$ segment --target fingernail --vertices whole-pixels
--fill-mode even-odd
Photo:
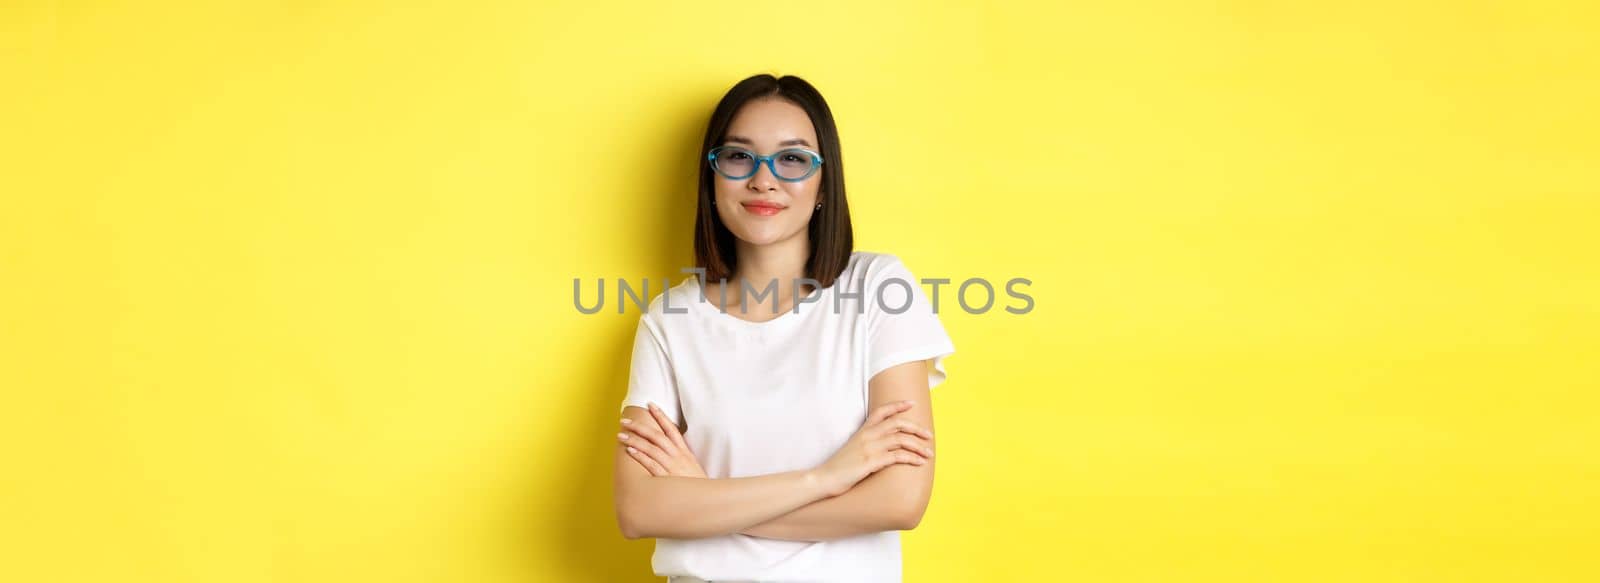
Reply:
[[[625,418],[624,418],[620,420],[622,424],[631,424],[631,419]]]
[[[630,453],[635,453],[636,449],[631,446],[629,446],[625,449]]]
[[[620,439],[625,440],[629,439],[629,436],[625,433],[619,433],[618,435]]]

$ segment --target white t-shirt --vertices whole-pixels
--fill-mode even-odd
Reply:
[[[917,280],[894,255],[857,251],[835,283],[802,299],[813,300],[766,322],[750,322],[702,300],[698,279],[693,275],[654,298],[638,323],[627,393],[621,408],[654,402],[676,422],[688,421],[684,438],[710,478],[744,477],[813,468],[827,460],[860,428],[868,412],[868,381],[873,375],[896,364],[933,358],[929,373],[930,389],[945,380],[944,360],[955,349]],[[827,541],[790,541],[735,534],[699,539],[657,539],[652,565],[656,575],[690,575],[713,581],[738,580],[827,582],[896,582],[901,580],[900,531],[891,530]],[[747,295],[743,303],[755,311],[754,301]],[[739,291],[730,281],[729,298]]]

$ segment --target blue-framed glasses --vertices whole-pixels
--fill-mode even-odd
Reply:
[[[754,175],[762,164],[766,164],[773,175],[780,180],[792,182],[804,180],[814,174],[823,162],[820,154],[803,148],[791,148],[778,151],[768,156],[761,156],[748,149],[736,146],[719,146],[709,151],[707,157],[712,169],[723,177],[734,180],[746,179]]]

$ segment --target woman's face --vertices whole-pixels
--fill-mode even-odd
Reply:
[[[817,203],[822,174],[821,168],[804,180],[793,182],[778,179],[765,164],[761,164],[754,175],[743,179],[733,180],[712,172],[716,210],[722,221],[736,238],[752,245],[769,245],[805,235]],[[734,116],[721,145],[739,146],[761,155],[770,155],[782,149],[798,147],[820,152],[814,127],[805,111],[793,103],[780,99],[766,98],[745,103]]]

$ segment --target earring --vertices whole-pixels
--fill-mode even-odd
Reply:
[[[819,202],[816,206],[815,209],[820,210],[821,206],[822,208],[822,203]]]

